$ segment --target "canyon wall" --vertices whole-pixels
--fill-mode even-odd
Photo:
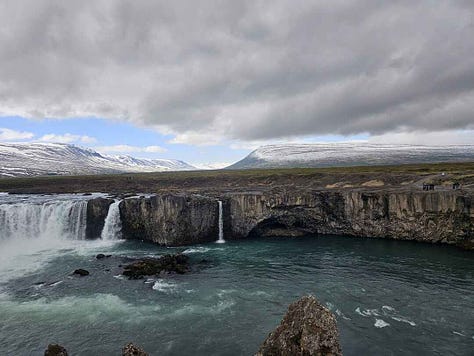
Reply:
[[[171,245],[175,246],[193,244],[216,240],[218,235],[218,205],[216,199],[195,195],[162,195],[149,197],[126,199],[120,203],[120,213],[122,221],[122,234],[125,239],[136,239],[149,241],[163,245]]]
[[[471,206],[472,197],[455,191],[423,192],[365,192],[348,190],[339,192],[329,191],[306,192],[299,194],[239,194],[231,196],[226,200],[229,222],[227,234],[236,238],[243,238],[250,235],[261,236],[294,236],[310,234],[333,234],[398,239],[453,244],[470,248],[474,247],[474,211]]]
[[[410,192],[386,191],[324,190],[326,191],[301,191],[262,193],[255,192],[237,193],[230,193],[219,196],[208,197],[197,195],[164,195],[126,199],[120,205],[124,238],[145,240],[164,245],[185,245],[216,240],[218,235],[218,199],[223,201],[224,233],[225,239],[241,239],[253,236],[298,236],[314,234],[330,234],[411,240],[458,245],[467,248],[474,248],[474,209],[472,208],[473,196],[459,191]]]

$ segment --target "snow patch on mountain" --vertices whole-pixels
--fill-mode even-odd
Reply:
[[[120,156],[116,157],[103,155],[91,149],[68,144],[50,143],[0,143],[0,177],[36,176],[41,175],[74,175],[137,172],[146,172],[192,170],[197,169],[183,161],[166,159],[141,159],[128,156]]]
[[[291,167],[319,167],[342,166],[398,164],[439,162],[474,161],[474,145],[425,146],[419,145],[372,144],[366,143],[319,143],[317,144],[287,144],[262,146],[251,153],[242,160],[229,167],[233,169]]]

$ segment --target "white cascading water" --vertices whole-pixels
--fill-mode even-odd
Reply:
[[[27,202],[8,204],[0,204],[0,240],[41,238],[54,239],[77,239],[81,240],[85,238],[87,206],[87,201],[81,200],[67,200],[65,201],[48,201],[40,204]]]
[[[104,227],[101,234],[101,238],[104,240],[115,240],[121,238],[121,232],[122,226],[119,207],[120,201],[116,201],[109,206],[109,210],[107,216],[105,220]]]
[[[218,221],[218,225],[219,233],[217,243],[225,243],[224,237],[223,220],[223,206],[222,201],[218,201],[219,213]]]

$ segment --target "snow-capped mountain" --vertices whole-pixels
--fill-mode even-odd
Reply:
[[[323,143],[319,144],[292,144],[270,145],[258,148],[243,159],[227,168],[234,169],[263,168],[292,167],[319,167],[342,166],[373,165],[405,164],[412,163],[446,162],[467,161],[474,161],[474,145],[427,146],[415,145],[400,145],[357,143]]]
[[[128,156],[115,157],[103,155],[91,149],[83,148],[74,145],[46,143],[0,143],[0,177],[36,176],[41,175],[73,175],[96,174],[131,172],[145,172],[191,170],[196,168],[182,161],[163,159],[139,159]]]

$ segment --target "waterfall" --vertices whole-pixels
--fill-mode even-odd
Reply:
[[[217,243],[225,243],[224,237],[223,224],[223,206],[222,201],[218,201],[218,211],[219,209],[218,225],[219,231]]]
[[[86,227],[87,201],[83,200],[62,200],[58,201],[48,201],[40,203],[34,202],[27,202],[0,204],[0,240],[17,239],[43,238],[52,239],[64,238],[71,239],[84,239]]]
[[[116,201],[110,205],[108,213],[105,221],[103,230],[100,237],[104,240],[113,240],[121,238],[121,232],[122,226],[119,207],[120,201]]]

